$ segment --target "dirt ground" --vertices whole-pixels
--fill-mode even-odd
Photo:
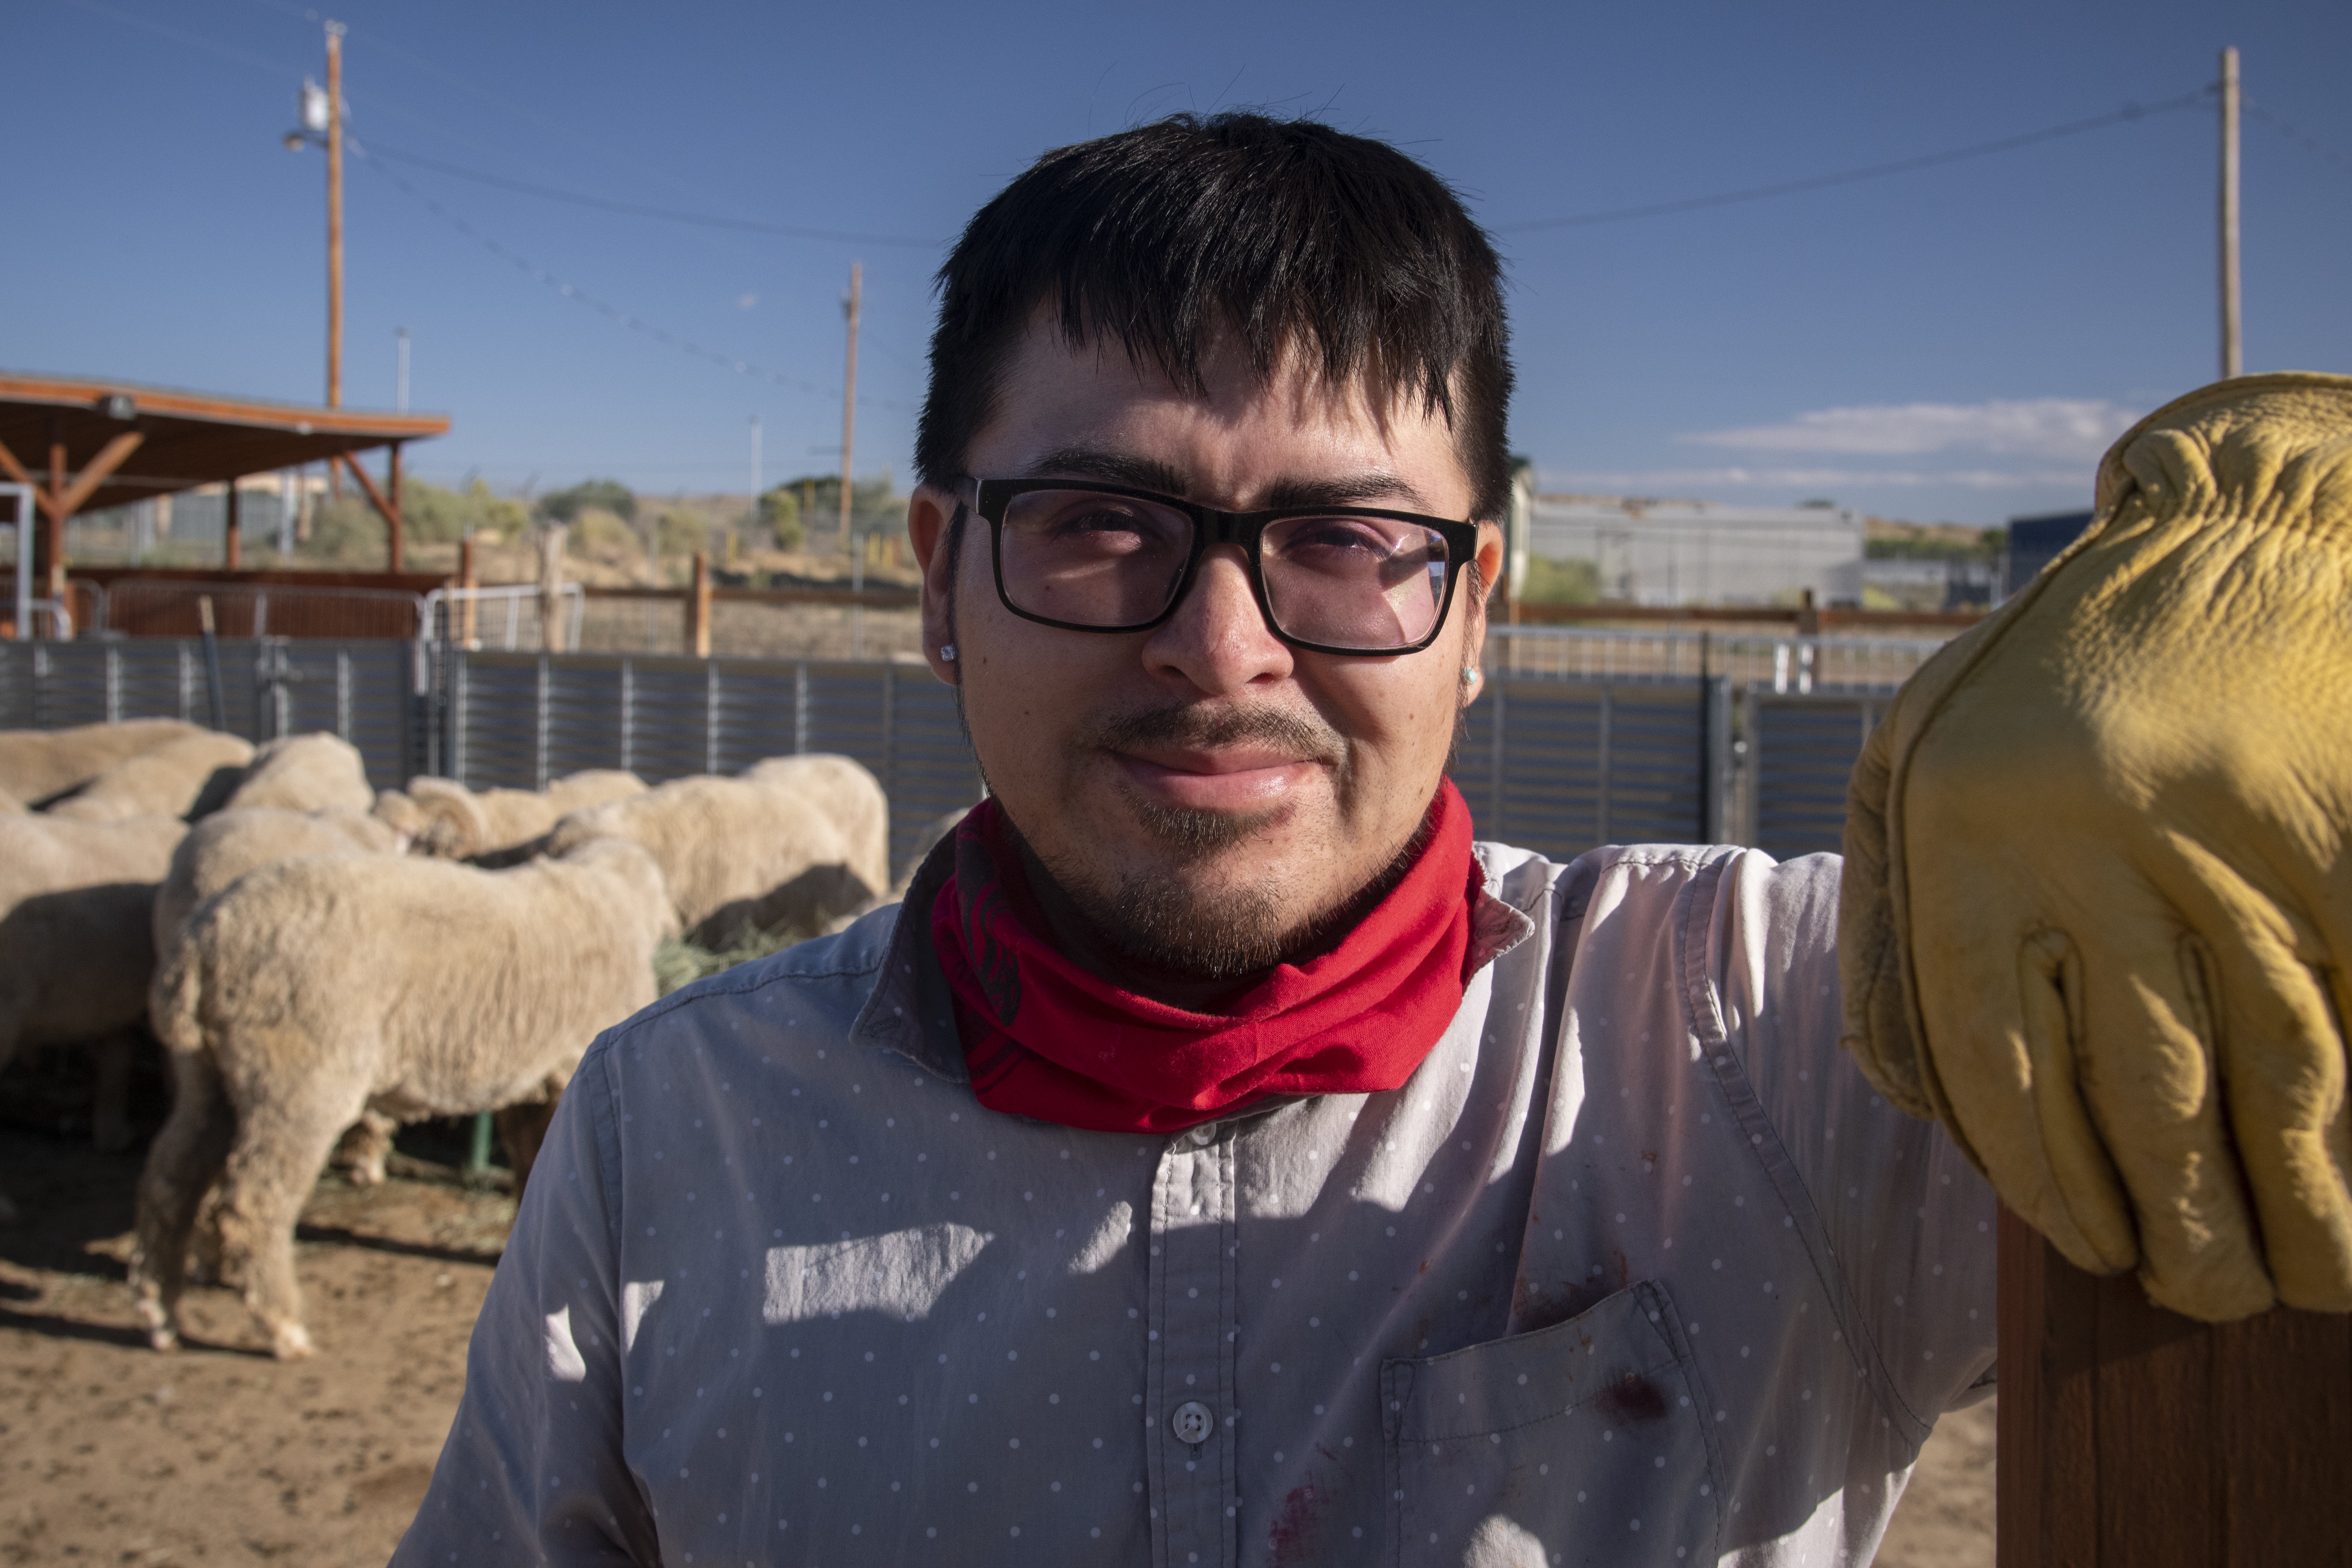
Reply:
[[[236,1297],[218,1288],[190,1291],[188,1346],[171,1357],[153,1353],[135,1329],[123,1277],[139,1154],[99,1155],[79,1134],[29,1131],[0,1128],[0,1184],[26,1217],[0,1235],[0,1563],[214,1564],[299,1563],[307,1568],[372,1568],[384,1562],[421,1498],[462,1387],[465,1345],[513,1214],[510,1198],[439,1180],[399,1179],[371,1192],[323,1178],[298,1231],[298,1259],[320,1357],[282,1366],[270,1359]],[[1992,1405],[1989,1403],[1946,1421],[1930,1445],[1878,1561],[1885,1568],[1973,1568],[1992,1563]]]

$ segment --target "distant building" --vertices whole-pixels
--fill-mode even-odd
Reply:
[[[2087,529],[2095,513],[2088,510],[2012,518],[2008,523],[2002,571],[2004,597],[2019,591]]]
[[[1731,506],[1696,500],[1659,500],[1582,495],[1541,495],[1533,500],[1529,553],[1560,563],[1590,563],[1601,599],[1650,605],[1791,605],[1809,588],[1820,605],[1857,605],[1862,598],[1864,520],[1860,512],[1827,505],[1768,508]]]

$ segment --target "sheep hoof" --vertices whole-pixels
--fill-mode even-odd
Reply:
[[[306,1329],[301,1324],[291,1324],[277,1329],[273,1333],[273,1354],[282,1363],[310,1358],[316,1353],[316,1349]]]
[[[180,1340],[175,1324],[167,1317],[158,1303],[151,1300],[142,1299],[135,1303],[136,1314],[146,1327],[148,1341],[152,1348],[158,1352],[171,1353],[180,1347]]]

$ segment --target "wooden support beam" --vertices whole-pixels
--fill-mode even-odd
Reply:
[[[57,422],[53,417],[48,484],[47,488],[46,516],[40,542],[38,569],[43,576],[43,595],[61,604],[66,593],[64,525],[68,514],[63,503],[66,486],[67,447],[56,437]]]
[[[241,533],[240,498],[236,482],[233,478],[228,483],[226,495],[223,564],[225,569],[232,572],[241,570]]]
[[[698,552],[693,555],[691,588],[686,603],[686,647],[691,657],[709,658],[711,648],[711,580],[708,552]]]
[[[404,553],[402,451],[401,443],[394,442],[389,448],[387,461],[387,485],[389,502],[388,570],[396,573],[402,571]]]
[[[114,437],[75,478],[71,485],[63,489],[58,499],[58,522],[78,510],[144,441],[144,432],[130,431]]]
[[[11,482],[32,487],[36,489],[36,500],[46,508],[47,497],[41,492],[41,487],[32,477],[22,463],[5,442],[0,442],[0,472],[5,472]]]
[[[2344,1472],[2352,1449],[2352,1316],[2276,1310],[2234,1323],[2210,1326],[2152,1307],[2134,1278],[2098,1279],[2078,1271],[2025,1224],[2004,1209],[1999,1240],[1998,1568],[2180,1568],[2214,1563],[2344,1563],[2352,1561],[2352,1489]]]
[[[401,523],[398,506],[380,489],[352,454],[339,454],[336,461],[353,477],[387,525],[390,571],[401,571],[402,548]]]
[[[462,647],[470,647],[476,646],[478,602],[468,595],[460,599],[455,623],[449,628],[448,635]],[[478,586],[476,540],[469,531],[461,541],[458,587],[470,592]]]

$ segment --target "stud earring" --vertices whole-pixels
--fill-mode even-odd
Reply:
[[[1475,682],[1479,678],[1479,669],[1475,666],[1465,666],[1460,673],[1463,683],[1466,685]]]
[[[957,659],[957,647],[952,642],[940,645],[939,651],[940,658],[944,661],[952,662]]]

